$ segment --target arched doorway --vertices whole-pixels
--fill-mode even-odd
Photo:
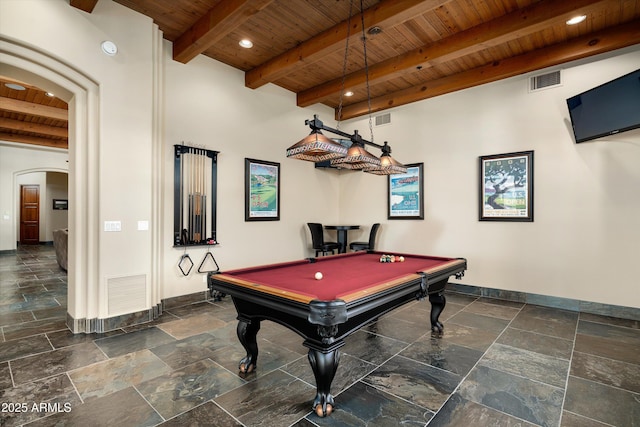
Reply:
[[[98,138],[98,85],[87,76],[57,59],[31,46],[25,46],[8,39],[0,37],[0,73],[8,77],[28,82],[56,93],[69,104],[69,203],[75,207],[69,213],[69,237],[68,304],[67,324],[74,333],[91,331],[87,320],[95,316],[98,302],[94,292],[98,287],[99,268],[98,249],[98,201],[96,197],[99,182],[97,153],[99,145]]]

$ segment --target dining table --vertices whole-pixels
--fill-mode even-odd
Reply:
[[[340,254],[341,253],[346,253],[346,251],[348,240],[348,230],[356,230],[361,227],[358,225],[325,225],[324,229],[331,230],[336,230],[337,236],[337,242],[340,246],[338,250]]]

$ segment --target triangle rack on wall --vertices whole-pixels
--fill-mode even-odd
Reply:
[[[215,273],[219,272],[219,267],[215,259],[210,251],[207,251],[207,252],[204,257],[198,268],[198,273],[208,273],[210,272]],[[215,265],[215,269],[205,270],[202,269],[205,264],[210,258],[211,262]]]

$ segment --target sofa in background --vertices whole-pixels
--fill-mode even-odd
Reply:
[[[68,229],[58,229],[53,231],[53,242],[55,250],[57,262],[62,269],[67,270],[68,250]]]

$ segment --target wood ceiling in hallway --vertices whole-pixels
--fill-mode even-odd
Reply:
[[[354,0],[350,16],[350,0],[113,0],[124,6],[150,17],[173,45],[173,60],[185,63],[202,54],[245,72],[245,87],[256,89],[270,82],[297,94],[297,105],[304,107],[319,103],[332,107],[337,112],[342,97],[342,120],[365,115],[369,112],[362,27],[364,20],[371,113],[467,88],[547,68],[640,43],[640,0],[363,0],[364,14],[360,16],[360,0]],[[39,136],[19,127],[11,114],[26,114],[22,121],[34,121],[28,113],[12,113],[3,102],[0,106],[0,117],[13,120],[0,125],[0,132],[58,140],[60,135]],[[99,0],[70,0],[70,7],[78,8],[78,13],[91,13],[100,8]],[[570,26],[565,21],[577,15],[587,15],[583,22]],[[238,44],[241,39],[251,39],[254,48],[244,49]],[[1,91],[0,102],[12,97]],[[346,91],[354,91],[352,97],[341,96]],[[348,33],[348,49],[345,62]]]
[[[24,82],[6,78],[0,75],[0,140],[40,146],[68,149],[68,106],[66,102],[54,96],[48,95],[46,91]],[[24,89],[14,89],[20,87]]]

